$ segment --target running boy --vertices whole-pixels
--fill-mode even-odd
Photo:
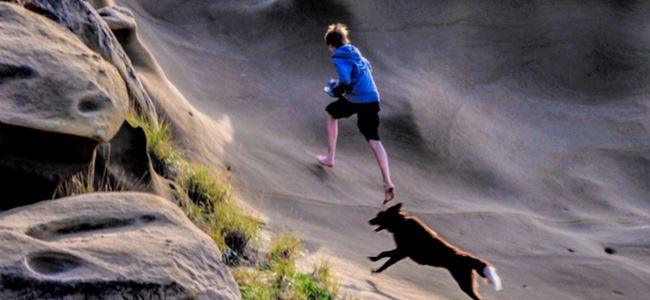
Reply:
[[[326,110],[328,114],[327,124],[328,138],[328,155],[317,155],[317,163],[332,168],[335,163],[335,156],[338,131],[338,119],[345,118],[357,114],[357,126],[368,142],[376,158],[383,177],[385,197],[384,204],[393,199],[395,195],[395,188],[390,177],[389,166],[387,155],[378,135],[380,103],[380,97],[372,76],[372,68],[369,62],[363,57],[358,49],[350,44],[347,27],[343,24],[330,24],[325,35],[325,41],[328,49],[332,54],[332,59],[338,73],[338,81],[332,79],[325,88],[325,92],[329,95],[339,99],[327,105]]]

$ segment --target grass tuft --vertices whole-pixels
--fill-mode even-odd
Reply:
[[[299,254],[302,247],[302,242],[296,235],[292,234],[284,233],[274,238],[271,243],[267,259],[271,266],[285,263],[294,264],[295,260]]]
[[[328,261],[322,261],[314,270],[312,274],[313,278],[318,282],[320,282],[323,287],[327,290],[337,295],[340,289],[340,284],[337,278],[333,274],[331,266]]]
[[[232,270],[233,277],[239,285],[241,294],[243,299],[268,300],[277,298],[273,297],[276,293],[271,285],[267,284],[269,274],[258,270],[247,268],[239,268]]]
[[[312,274],[305,274],[296,271],[295,262],[302,249],[302,242],[298,237],[292,234],[282,234],[273,238],[267,257],[267,264],[263,265],[256,269],[250,268],[237,268],[232,272],[239,285],[243,299],[281,299],[300,300],[304,299],[313,300],[320,300],[335,299],[338,288],[338,284],[331,274],[329,265],[325,262],[316,268]],[[336,286],[336,290],[330,289]],[[336,282],[336,285],[331,284]]]
[[[297,299],[304,299],[325,300],[334,299],[332,293],[325,288],[312,276],[304,274],[296,274],[295,278]]]
[[[52,196],[52,199],[56,199],[60,198],[97,192],[102,192],[125,191],[125,186],[119,181],[124,179],[120,178],[116,180],[111,180],[104,169],[102,176],[96,176],[95,172],[96,154],[93,154],[93,158],[87,170],[78,172],[63,179],[56,188]]]
[[[228,177],[212,175],[206,167],[196,164],[185,164],[178,179],[181,190],[191,199],[190,203],[184,207],[187,215],[210,235],[222,252],[241,257],[248,244],[259,236],[262,224],[260,220],[247,214],[233,199],[231,185],[224,178]]]
[[[207,167],[197,164],[191,164],[189,165],[185,165],[178,180],[182,187],[193,201],[195,203],[210,207],[217,203],[229,202],[232,197],[231,186],[228,182],[227,177],[219,176],[215,176],[209,172]]]

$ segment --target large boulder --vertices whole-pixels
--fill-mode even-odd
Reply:
[[[132,106],[136,108],[143,116],[147,117],[153,122],[157,122],[157,115],[154,105],[135,72],[130,60],[106,24],[95,10],[92,5],[108,5],[113,1],[92,1],[88,3],[83,0],[61,0],[57,1],[45,0],[8,0],[24,5],[25,8],[49,18],[74,34],[87,46],[115,66],[127,85]]]
[[[28,10],[19,5],[0,2],[0,188],[5,196],[0,202],[0,209],[11,208],[51,198],[56,188],[64,178],[87,169],[93,158],[95,146],[99,143],[109,141],[121,127],[128,107],[129,95],[124,81],[115,67],[90,49],[69,31],[44,17]]]
[[[29,11],[17,5],[0,3],[0,112],[0,123],[10,125],[84,137],[102,142],[110,140],[120,128],[128,108],[128,95],[125,84],[116,68],[90,49],[73,34],[44,17]]]
[[[177,207],[167,200],[149,194],[135,193],[96,193],[44,202],[8,211],[0,215],[0,299],[192,299],[240,299],[237,286],[227,268],[220,260],[220,253],[210,238],[194,226]]]

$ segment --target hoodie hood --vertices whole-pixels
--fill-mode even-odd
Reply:
[[[332,57],[334,59],[344,59],[352,63],[357,66],[360,70],[364,70],[370,68],[369,62],[363,57],[361,53],[357,48],[350,44],[346,44],[338,48],[333,52]]]
[[[351,59],[356,60],[360,60],[361,56],[360,52],[357,48],[350,44],[346,44],[338,48],[333,52],[332,57],[337,58]]]

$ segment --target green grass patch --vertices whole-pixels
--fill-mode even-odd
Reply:
[[[296,292],[300,299],[321,300],[327,300],[334,299],[332,293],[329,291],[318,282],[313,275],[300,274],[296,274],[294,279],[296,286]]]
[[[240,287],[241,294],[243,299],[258,300],[282,299],[295,300],[322,300],[335,299],[338,292],[338,283],[331,273],[328,263],[324,262],[310,274],[301,273],[296,271],[295,262],[302,249],[302,242],[293,234],[282,234],[273,238],[267,256],[267,263],[255,268],[238,268],[233,270],[233,274]]]
[[[232,188],[227,177],[228,176],[216,176],[210,173],[207,167],[197,164],[185,164],[181,175],[177,182],[182,186],[189,196],[195,203],[202,204],[206,206],[211,206],[215,204],[229,201],[232,197]]]
[[[232,189],[225,176],[219,176],[210,173],[206,167],[198,164],[183,164],[184,166],[177,179],[182,191],[192,200],[190,204],[183,207],[190,218],[207,232],[213,239],[221,251],[234,251],[234,255],[241,255],[248,244],[259,236],[262,224],[260,220],[246,213],[244,209],[237,204],[232,195]]]
[[[302,242],[297,236],[293,234],[289,234],[285,233],[275,237],[272,241],[269,250],[267,257],[268,261],[271,266],[282,264],[294,264],[297,257],[302,248]]]

